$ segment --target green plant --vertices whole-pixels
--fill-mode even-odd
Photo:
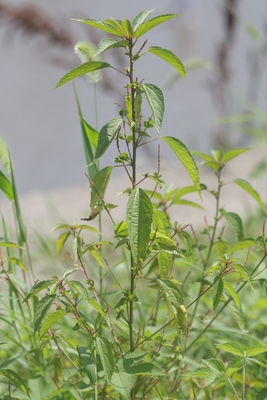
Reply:
[[[118,37],[102,39],[95,55],[114,48],[123,48],[129,65],[120,71],[106,62],[91,60],[72,70],[62,78],[57,87],[79,76],[106,68],[112,68],[124,76],[126,83],[125,107],[120,107],[119,116],[110,120],[99,132],[84,120],[77,98],[88,169],[87,177],[91,187],[90,217],[84,219],[90,223],[58,224],[54,229],[63,230],[56,243],[59,255],[71,238],[72,255],[68,255],[73,265],[64,271],[61,277],[55,276],[30,284],[25,275],[22,280],[11,268],[10,262],[25,270],[22,247],[26,242],[18,203],[9,152],[3,143],[1,160],[7,155],[11,168],[1,175],[1,189],[15,204],[19,246],[11,242],[5,229],[0,247],[7,247],[8,257],[0,256],[2,275],[8,283],[9,293],[5,295],[11,304],[4,303],[5,315],[0,317],[7,328],[2,330],[7,342],[1,354],[8,360],[0,366],[0,374],[11,383],[1,394],[16,398],[65,399],[150,399],[237,398],[241,392],[244,399],[246,384],[250,389],[247,399],[260,398],[266,391],[266,366],[264,336],[266,321],[250,330],[250,336],[246,335],[243,308],[247,301],[242,296],[245,287],[262,288],[266,295],[267,279],[257,276],[266,271],[267,243],[264,222],[261,235],[256,238],[246,238],[241,217],[221,206],[221,193],[227,183],[222,180],[223,169],[227,163],[249,149],[238,149],[223,153],[218,150],[207,154],[194,152],[217,176],[217,189],[200,184],[198,170],[192,155],[185,145],[177,137],[166,136],[152,137],[152,127],[160,132],[164,111],[164,97],[160,88],[136,78],[134,68],[140,57],[150,53],[167,61],[185,78],[183,63],[171,51],[153,45],[145,51],[146,40],[137,47],[137,43],[147,31],[178,15],[163,15],[147,20],[152,10],[141,12],[132,22],[109,19],[102,22],[89,19],[79,21]],[[160,144],[154,173],[143,172],[138,180],[137,155],[139,148],[156,140],[165,142],[181,161],[192,179],[192,185],[176,189],[164,184],[160,169]],[[215,213],[213,225],[208,223],[200,233],[170,219],[170,210],[175,204],[203,208],[200,204],[183,197],[195,192],[201,197],[201,190],[209,192],[215,201]],[[127,198],[126,217],[120,221],[115,221],[111,211],[117,205],[104,202],[111,175],[115,174],[115,166],[123,168],[130,182],[122,194]],[[86,232],[100,233],[89,224],[104,210],[114,226],[114,241],[104,238],[105,229],[99,241],[86,237]],[[98,162],[111,144],[119,151],[113,165],[100,169]],[[259,195],[247,181],[237,178],[233,182],[255,199],[266,213],[265,207]],[[220,350],[239,355],[225,367],[227,360]],[[144,116],[142,105],[145,98],[152,112],[148,117]],[[256,376],[250,367],[251,357],[254,364],[259,367]],[[148,181],[154,182],[153,191],[143,185]],[[102,270],[102,274],[95,273],[96,264]],[[17,259],[11,252],[13,248],[19,253]],[[255,300],[260,298],[259,291],[255,290]],[[224,229],[225,222],[233,233]],[[23,373],[18,377],[18,371],[23,367]],[[254,386],[249,380],[252,375],[254,379]],[[207,367],[201,367],[201,358]]]

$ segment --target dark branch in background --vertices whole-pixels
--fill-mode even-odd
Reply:
[[[35,37],[38,35],[47,38],[52,47],[58,45],[73,49],[75,44],[78,40],[57,22],[54,22],[52,19],[42,8],[30,5],[26,6],[10,6],[3,2],[0,2],[0,18],[1,28],[5,26],[9,27],[10,26],[15,29],[23,31],[26,34],[31,37]],[[78,65],[78,62],[74,63],[72,60],[62,57],[62,55],[56,57],[53,53],[53,56],[49,56],[49,62],[60,66],[67,67],[67,69],[73,68]],[[105,91],[115,91],[118,87],[113,84],[113,80],[108,77],[108,72],[104,71],[102,73],[102,78],[99,84],[103,87]],[[89,41],[94,44],[97,45],[101,38],[90,32]],[[117,60],[121,65],[121,59],[118,54]],[[88,34],[89,30],[87,29]]]

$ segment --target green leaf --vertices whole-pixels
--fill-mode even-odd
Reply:
[[[160,132],[161,127],[163,119],[165,109],[164,98],[162,91],[156,86],[152,84],[143,84],[142,87],[146,96],[148,102],[153,114],[157,131]]]
[[[234,264],[233,266],[238,273],[245,279],[251,288],[253,287],[252,280],[249,274],[244,268],[243,266],[238,264]]]
[[[190,176],[192,180],[201,199],[202,199],[201,194],[201,189],[199,181],[199,176],[198,169],[192,156],[190,152],[186,146],[181,141],[174,137],[164,136],[162,136],[162,138],[171,148],[180,160],[186,169]]]
[[[122,122],[122,118],[113,118],[102,128],[99,134],[98,142],[96,150],[95,157],[96,160],[100,158],[106,151],[109,146],[114,139],[119,129]]]
[[[186,77],[186,72],[183,64],[182,63],[172,51],[156,46],[153,46],[148,48],[147,52],[149,52],[163,59],[173,66],[181,75],[185,80]]]
[[[135,384],[137,379],[134,375],[131,375],[124,372],[114,372],[111,379],[111,384],[113,388],[123,396],[126,400],[130,400],[131,391]]]
[[[43,336],[53,324],[63,317],[68,314],[66,311],[62,310],[57,310],[52,314],[47,317],[43,323],[40,329],[40,340]]]
[[[92,357],[90,347],[78,346],[77,349],[84,368],[91,383],[93,385],[97,382],[97,378],[95,366],[95,363]]]
[[[267,388],[265,388],[261,390],[257,393],[256,397],[256,400],[266,400],[267,398]]]
[[[177,310],[175,314],[176,316],[176,324],[179,340],[179,342],[182,353],[185,349],[187,340],[188,330],[188,318],[186,309],[183,304],[176,308],[178,309]]]
[[[215,161],[208,161],[203,164],[204,165],[214,170],[214,171],[218,171],[220,168],[220,163]]]
[[[244,235],[242,219],[241,218],[238,214],[231,212],[226,212],[225,210],[221,209],[220,211],[221,213],[225,218],[231,228],[236,235],[238,240],[240,241],[244,239]]]
[[[140,24],[139,25],[135,31],[135,38],[137,39],[139,38],[147,32],[152,29],[156,26],[164,22],[173,18],[175,18],[180,15],[178,14],[164,14],[166,15],[161,15]]]
[[[165,296],[168,302],[171,306],[175,306],[176,308],[183,303],[183,294],[180,288],[176,285],[170,280],[166,279],[159,279],[159,282]]]
[[[151,226],[153,214],[153,208],[150,200],[147,194],[143,190],[139,188],[135,188],[131,193],[128,200],[126,213],[128,230],[129,234],[129,239],[131,247],[131,251],[134,261],[138,264],[142,263],[144,255],[145,255],[150,236]]]
[[[128,237],[128,230],[127,221],[122,221],[116,225],[114,229],[114,232],[117,237],[122,238]]]
[[[240,308],[240,302],[237,294],[235,290],[231,285],[224,281],[223,283],[224,285],[224,289],[227,290],[230,295],[236,304],[239,310]]]
[[[7,198],[12,201],[14,199],[12,186],[8,178],[0,171],[0,188]]]
[[[251,247],[257,245],[257,242],[253,239],[245,239],[235,244],[227,250],[226,254],[230,254],[236,251],[245,249],[249,247]]]
[[[55,295],[47,295],[40,301],[36,308],[34,315],[34,333],[36,333],[40,326],[48,310],[49,310],[53,303],[55,298]]]
[[[108,50],[115,48],[119,48],[124,47],[125,49],[128,45],[129,44],[127,40],[119,40],[112,38],[106,38],[102,40],[101,40],[98,47],[96,54],[93,56],[95,57],[99,55]]]
[[[109,383],[115,367],[113,353],[111,345],[108,339],[104,338],[97,337],[96,340],[98,350],[102,364],[107,382]]]
[[[97,173],[92,180],[94,185],[94,186],[91,191],[91,200],[90,204],[91,212],[89,219],[90,220],[94,219],[100,212],[102,208],[102,203],[101,205],[102,200],[104,200],[105,193],[109,182],[110,177],[113,167],[109,166],[104,168]]]
[[[57,241],[56,248],[57,246],[57,251],[58,255],[60,254],[62,250],[65,243],[70,235],[70,234],[69,230],[68,232],[63,232],[59,237]]]
[[[261,278],[260,280],[259,278],[259,282],[261,286],[261,287],[267,297],[267,279]]]
[[[242,345],[238,342],[230,341],[232,342],[228,342],[217,345],[217,348],[221,350],[223,350],[229,353],[240,356],[244,357],[244,349]]]
[[[28,389],[25,382],[12,370],[8,369],[1,369],[0,371],[0,375],[3,376],[19,388],[26,394],[30,397]]]
[[[172,205],[181,205],[188,206],[196,208],[203,210],[205,210],[205,208],[200,205],[199,204],[188,200],[182,199],[181,200],[177,199],[177,200],[172,201]]]
[[[63,280],[67,279],[65,278],[72,274],[76,272],[77,271],[81,270],[81,268],[79,267],[76,267],[72,268],[65,270],[62,276],[62,280]]]
[[[214,289],[215,293],[213,297],[213,309],[215,310],[220,302],[223,291],[223,287],[224,285],[223,281],[221,277],[220,276],[214,286]]]
[[[123,31],[119,24],[114,24],[113,21],[109,20],[106,20],[102,22],[92,19],[72,19],[75,21],[80,22],[84,24],[89,25],[96,28],[104,31],[108,33],[122,38],[123,36]]]
[[[60,392],[61,386],[61,380],[62,366],[62,362],[60,356],[56,356],[53,361],[53,373],[52,377],[53,381],[57,387]]]
[[[250,183],[242,179],[235,179],[234,182],[252,196],[258,203],[261,207],[265,213],[267,213],[266,209],[258,193],[250,184]]]
[[[258,345],[254,345],[254,346],[249,347],[246,352],[246,356],[249,357],[253,357],[260,354],[267,352],[267,346]]]
[[[244,362],[244,357],[237,357],[232,360],[231,360],[227,366],[227,377],[229,377],[234,373],[242,368],[243,368]]]
[[[54,227],[51,231],[57,230],[60,229],[70,229],[71,227],[71,225],[62,223],[63,224],[59,224]]]
[[[209,369],[214,371],[217,372],[226,372],[226,369],[224,364],[221,360],[215,359],[208,359],[206,360],[202,360],[202,361]]]
[[[24,302],[30,299],[30,298],[38,293],[44,289],[47,288],[56,282],[56,280],[54,279],[52,280],[47,280],[41,281],[34,285],[30,291],[26,296],[23,301]]]
[[[4,260],[6,260],[17,265],[23,270],[26,272],[27,272],[26,266],[24,264],[20,259],[13,257],[8,257]]]
[[[105,319],[107,319],[107,315],[106,314],[102,308],[96,301],[91,298],[89,300],[91,306]]]
[[[84,63],[77,67],[73,69],[63,76],[54,89],[54,90],[66,83],[76,78],[91,72],[105,68],[111,67],[109,66],[111,65],[105,62],[95,61],[90,61],[85,63]]]
[[[178,200],[185,195],[190,193],[198,191],[195,185],[189,185],[191,186],[186,186],[180,189],[175,190],[174,195],[173,195],[171,204],[177,204],[174,202]],[[203,184],[200,184],[201,191],[202,190],[206,190],[207,188],[207,186]]]
[[[224,154],[222,158],[222,162],[225,164],[226,163],[240,154],[245,152],[251,150],[250,148],[244,148],[240,149],[237,149],[229,151]]]
[[[138,27],[142,24],[144,23],[147,18],[154,10],[155,9],[150,9],[152,10],[146,10],[139,13],[135,18],[132,23],[133,28],[134,32],[135,32]]]
[[[75,95],[78,108],[78,112],[80,119],[82,135],[84,152],[87,166],[87,170],[88,174],[90,177],[92,179],[98,171],[98,169],[95,163],[93,163],[94,157],[94,151],[96,148],[98,140],[98,132],[83,119],[82,113],[79,102],[75,88],[74,86]]]
[[[124,36],[128,39],[130,39],[132,37],[133,31],[133,27],[131,21],[130,21],[127,19],[125,19],[122,23],[124,34]]]
[[[22,247],[12,242],[1,242],[0,240],[0,247],[16,248],[21,248],[22,250]]]
[[[245,319],[242,308],[241,304],[240,303],[240,308],[237,307],[235,303],[229,303],[228,306],[234,319],[239,327],[243,332],[247,332],[245,329]]]
[[[164,212],[160,210],[156,210],[154,211],[153,220],[153,229],[158,229],[158,233],[161,233],[165,235],[169,238],[171,238],[171,231],[166,230],[165,228],[167,228],[171,226],[171,224],[169,220]],[[169,274],[170,269],[172,264],[173,256],[174,255],[164,252],[160,252],[157,257],[157,260],[159,269],[160,277],[162,278],[166,278]]]
[[[4,168],[7,175],[10,176],[11,172],[11,163],[9,151],[7,144],[3,138],[3,137],[0,136],[0,160],[3,165]]]
[[[148,376],[152,375],[157,376],[164,376],[167,374],[160,369],[160,368],[155,365],[154,364],[145,362],[145,363],[140,364],[136,365],[133,365],[127,368],[127,373],[137,375],[137,376],[140,375]]]
[[[70,280],[72,281],[68,281],[68,284],[80,295],[83,300],[89,300],[89,297],[88,292],[84,285],[80,282],[75,280]]]
[[[207,161],[214,161],[212,157],[209,155],[201,152],[195,151],[191,151],[192,154],[197,156]]]

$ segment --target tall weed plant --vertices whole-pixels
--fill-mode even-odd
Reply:
[[[66,251],[67,242],[71,242],[72,252],[68,254],[73,266],[70,270],[63,267],[61,276],[48,276],[43,280],[38,280],[36,266],[32,266],[27,241],[27,232],[20,209],[11,159],[7,145],[1,140],[1,156],[0,189],[12,203],[17,239],[10,239],[3,214],[0,260],[2,284],[1,300],[0,399],[128,399],[267,399],[266,319],[265,315],[267,286],[266,272],[267,244],[264,220],[256,238],[246,237],[241,217],[221,204],[221,194],[227,184],[235,185],[252,197],[266,213],[265,207],[259,195],[249,182],[237,177],[226,183],[223,176],[225,166],[234,158],[249,150],[244,148],[222,153],[219,149],[210,153],[191,152],[177,137],[160,134],[165,109],[163,91],[156,86],[136,77],[137,61],[149,53],[166,61],[185,78],[186,74],[183,64],[172,51],[158,46],[148,46],[145,34],[158,25],[177,17],[176,13],[149,18],[152,10],[141,12],[132,22],[127,19],[122,21],[111,18],[102,22],[91,19],[78,20],[110,35],[101,41],[95,54],[88,58],[85,44],[76,45],[76,52],[84,51],[83,63],[65,75],[58,84],[57,88],[79,76],[93,73],[93,83],[96,72],[110,67],[125,78],[125,103],[118,112],[99,132],[84,120],[80,105],[77,99],[87,165],[87,178],[91,188],[90,216],[79,223],[58,225],[53,229],[61,231],[56,244],[58,254]],[[174,204],[202,208],[201,191],[207,191],[214,199],[214,218],[212,223],[207,222],[200,232],[185,223],[180,224],[170,219],[170,210]],[[182,163],[192,182],[190,186],[174,188],[165,185],[160,168],[160,143],[166,144]],[[116,204],[106,203],[105,198],[110,180],[116,177],[116,166],[124,169],[128,182],[122,194],[127,200],[126,210],[121,210],[122,220],[115,220],[113,213]],[[137,157],[140,146],[148,146],[155,141],[159,142],[154,174],[139,171]],[[192,155],[199,157],[215,174],[218,187],[212,188],[200,183],[198,169]],[[125,53],[125,68],[120,70],[99,58],[100,54],[118,47]],[[106,212],[114,229],[114,238],[105,238],[100,220],[98,230],[91,226],[91,221],[100,216],[101,212]],[[110,145],[117,149],[117,156],[106,168],[100,168],[100,161]],[[194,192],[199,195],[199,203],[188,200],[187,195]],[[147,117],[143,111],[143,102],[148,103],[151,111]],[[253,307],[247,300],[253,299]]]

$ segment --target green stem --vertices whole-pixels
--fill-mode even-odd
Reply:
[[[245,372],[246,360],[246,356],[244,357],[243,370],[242,385],[242,400],[245,400]],[[246,355],[246,352],[245,353]]]
[[[203,281],[205,277],[205,274],[206,270],[211,254],[215,238],[216,231],[218,222],[219,212],[219,205],[220,193],[222,185],[220,178],[221,176],[221,169],[219,169],[218,174],[218,189],[216,199],[216,205],[215,222],[213,230],[212,238],[211,239],[207,257],[205,261],[199,290],[195,307],[192,316],[190,326],[192,327],[199,303],[199,299],[200,299],[203,286]]]
[[[229,377],[228,379],[228,383],[229,382],[233,390],[237,400],[239,400],[239,397],[234,386],[231,381]]]

